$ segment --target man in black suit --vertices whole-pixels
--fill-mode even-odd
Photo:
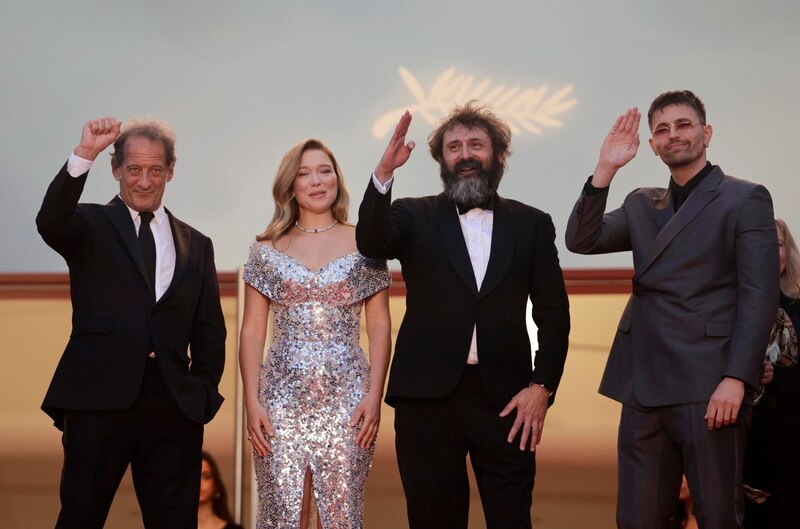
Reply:
[[[568,301],[554,243],[555,230],[548,214],[521,203],[500,197],[496,192],[509,153],[510,127],[486,109],[469,103],[450,114],[429,138],[430,152],[439,165],[445,190],[437,196],[391,201],[389,190],[394,170],[406,162],[415,144],[404,140],[412,117],[407,111],[402,117],[364,195],[356,233],[359,250],[368,257],[399,258],[407,288],[407,309],[397,339],[386,399],[395,409],[396,450],[412,528],[467,528],[469,498],[466,459],[468,453],[478,484],[488,529],[529,528],[535,469],[534,451],[541,438],[545,415],[562,375],[568,344],[569,322]],[[533,318],[538,328],[539,347],[533,369],[526,325],[526,304],[529,296],[533,304]]]
[[[224,365],[225,331],[211,241],[167,211],[161,203],[166,184],[172,179],[175,164],[174,133],[161,119],[134,120],[123,127],[115,118],[100,118],[84,124],[81,141],[48,189],[35,222],[45,242],[65,258],[69,269],[72,307],[72,333],[41,407],[63,432],[64,462],[61,485],[62,507],[56,527],[90,529],[103,527],[117,487],[129,464],[146,529],[196,529],[204,422],[211,420],[223,401],[217,390]],[[78,203],[93,160],[114,141],[111,168],[120,185],[119,195],[106,205]]]
[[[753,389],[759,386],[759,373],[778,304],[779,288],[778,245],[770,193],[762,186],[727,175],[705,158],[713,134],[702,102],[690,91],[673,91],[656,97],[648,113],[651,149],[668,166],[671,176],[668,188],[638,188],[629,194],[620,208],[604,214],[609,186],[616,173],[634,157],[639,145],[640,112],[634,107],[619,117],[605,138],[594,174],[585,184],[570,218],[565,237],[569,250],[587,254],[632,251],[634,264],[633,293],[619,323],[599,392],[623,404],[619,430],[619,466],[617,524],[622,529],[647,529],[671,527],[682,479],[686,475],[699,528],[741,529],[743,520],[742,469],[745,440],[750,421]]]

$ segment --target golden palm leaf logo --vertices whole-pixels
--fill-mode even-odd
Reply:
[[[398,69],[401,78],[415,100],[413,104],[387,112],[376,119],[371,130],[376,138],[383,138],[393,129],[402,113],[407,109],[415,116],[420,116],[433,125],[437,124],[452,108],[454,104],[463,104],[473,99],[487,105],[499,116],[505,119],[515,135],[525,132],[541,136],[546,128],[554,128],[562,125],[557,116],[567,111],[577,104],[577,99],[571,96],[573,88],[570,84],[550,94],[548,85],[542,85],[536,88],[523,89],[517,85],[508,87],[504,84],[493,86],[489,77],[476,82],[473,76],[458,73],[455,67],[448,68],[437,78],[427,93],[413,74],[401,65]]]

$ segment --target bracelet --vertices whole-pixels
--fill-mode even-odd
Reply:
[[[530,382],[528,386],[529,387],[536,385],[540,387],[546,392],[548,393],[548,397],[552,397],[554,393],[553,391],[548,388],[542,383]]]

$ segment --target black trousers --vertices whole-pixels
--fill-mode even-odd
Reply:
[[[618,474],[617,525],[619,529],[665,529],[672,527],[670,518],[675,514],[683,474],[685,473],[692,497],[694,513],[700,529],[741,529],[744,515],[744,503],[742,475],[746,437],[751,419],[752,407],[741,407],[735,424],[709,432],[705,418],[707,403],[695,403],[654,408],[647,411],[623,405],[618,435]]]
[[[401,477],[406,497],[410,529],[465,529],[468,523],[469,491],[466,457],[469,453],[484,510],[487,529],[531,528],[531,509],[535,470],[534,452],[519,450],[519,433],[513,443],[507,443],[507,437],[515,417],[514,413],[504,418],[498,417],[502,408],[494,407],[486,398],[478,366],[467,366],[463,377],[455,391],[447,398],[435,401],[403,400],[395,405],[396,450]]]
[[[203,425],[191,421],[182,414],[167,392],[156,359],[148,359],[139,396],[131,409],[124,411],[70,411],[65,414],[63,437],[64,460],[60,492],[62,506],[57,523],[56,529],[101,529],[104,525],[117,488],[129,464],[137,497],[146,529],[196,529],[199,494]]]

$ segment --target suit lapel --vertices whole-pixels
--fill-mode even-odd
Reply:
[[[513,255],[514,231],[512,213],[508,202],[496,195],[494,203],[491,249],[486,272],[477,298],[483,298],[495,288],[500,283],[510,267]]]
[[[658,232],[662,230],[674,215],[674,209],[672,205],[670,189],[666,188],[662,195],[658,196],[652,200],[654,211],[653,211]]]
[[[477,294],[478,290],[474,274],[455,205],[441,194],[437,198],[437,209],[438,225],[446,253],[455,272],[470,289],[473,294]]]
[[[190,231],[188,227],[173,216],[169,210],[165,210],[168,216],[173,237],[175,252],[175,266],[173,276],[169,286],[159,301],[165,300],[178,283],[187,266],[190,244]]]
[[[721,169],[717,168],[706,176],[681,207],[671,218],[657,236],[648,255],[635,275],[640,276],[652,265],[655,260],[681,231],[699,215],[709,204],[719,196],[717,189],[723,175]]]
[[[121,238],[124,245],[140,272],[145,284],[149,286],[149,283],[137,237],[135,227],[129,209],[120,198],[117,196],[105,206],[104,211],[111,221]]]

